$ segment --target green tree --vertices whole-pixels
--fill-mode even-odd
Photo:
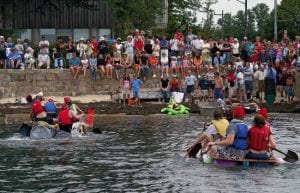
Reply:
[[[288,33],[291,38],[294,38],[295,36],[300,34],[299,32],[300,30],[300,1],[298,0],[282,0],[281,4],[278,8],[278,31],[279,39],[283,36],[283,32],[284,30],[288,30]]]
[[[200,0],[169,0],[168,3],[169,4],[168,9],[168,26],[166,30],[167,34],[172,34],[178,29],[180,29],[184,31],[188,30],[190,28],[196,28],[196,20],[197,22],[196,16],[196,12],[200,9],[202,5],[202,1]]]
[[[264,29],[263,29],[266,24],[266,22],[270,20],[270,17],[269,8],[266,4],[262,3],[261,3],[259,4],[258,4],[254,7],[251,10],[254,15],[254,18],[256,23],[257,29],[257,34],[262,37],[268,36],[265,34]]]

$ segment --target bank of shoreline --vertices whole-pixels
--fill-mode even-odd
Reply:
[[[86,112],[87,108],[91,108],[95,109],[96,117],[103,117],[101,115],[144,115],[161,114],[160,110],[166,106],[165,102],[148,101],[144,101],[142,107],[129,106],[123,107],[122,103],[118,103],[110,100],[107,96],[97,97],[97,99],[90,96],[80,96],[78,97],[74,97],[74,101],[79,105],[82,110]],[[0,125],[13,124],[21,124],[30,121],[29,115],[31,110],[31,104],[25,104],[13,103],[11,100],[13,99],[2,99],[0,102]],[[276,103],[274,104],[264,106],[268,108],[269,112],[276,113],[299,113],[299,107],[298,103],[291,104],[281,103]],[[198,106],[185,104],[185,105],[190,107],[191,109],[190,113],[200,114]],[[53,98],[57,101],[58,108],[63,101],[62,97],[57,97]],[[108,100],[103,100],[104,97]]]

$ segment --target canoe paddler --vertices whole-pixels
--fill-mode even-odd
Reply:
[[[216,109],[214,112],[213,119],[209,124],[208,128],[201,133],[196,139],[192,146],[187,150],[187,156],[190,157],[196,157],[196,155],[202,146],[198,144],[203,144],[202,150],[205,152],[207,148],[207,145],[209,142],[218,141],[225,138],[225,136],[226,130],[229,124],[228,120],[224,118],[223,117],[223,113],[222,109]]]

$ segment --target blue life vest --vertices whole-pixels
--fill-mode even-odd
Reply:
[[[57,110],[55,105],[54,102],[47,102],[44,106],[44,107],[46,111],[46,112],[57,113]]]
[[[237,129],[236,132],[234,141],[232,145],[234,147],[241,150],[246,150],[248,146],[247,143],[248,130],[248,126],[244,123],[237,123],[235,124]]]

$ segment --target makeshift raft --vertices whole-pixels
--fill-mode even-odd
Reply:
[[[210,161],[214,164],[224,166],[234,166],[238,165],[249,166],[266,166],[279,165],[285,163],[284,159],[278,158],[266,160],[248,159],[229,159],[214,157],[210,158],[213,159]]]
[[[38,122],[35,126],[31,127],[31,126],[24,123],[21,127],[20,126],[19,133],[24,137],[28,137],[33,140],[44,140],[53,138],[58,139],[62,139],[70,138],[72,137],[71,133],[66,132],[58,129],[56,129],[52,126],[48,124],[46,124],[42,122]]]

